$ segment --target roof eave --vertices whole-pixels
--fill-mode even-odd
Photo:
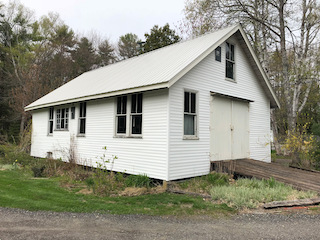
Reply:
[[[59,105],[69,104],[77,102],[86,101],[104,98],[120,95],[128,94],[136,92],[140,92],[154,90],[165,88],[168,88],[168,82],[165,82],[161,83],[152,85],[144,86],[128,89],[121,90],[117,91],[98,94],[87,96],[85,96],[78,98],[69,99],[61,101],[57,101],[44,104],[41,104],[32,106],[32,104],[29,105],[25,107],[25,111],[29,111],[38,109],[43,108]]]

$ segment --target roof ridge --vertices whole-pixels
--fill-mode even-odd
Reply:
[[[94,69],[90,70],[79,75],[80,77],[80,75],[95,71],[101,69],[116,65],[116,64],[121,63],[128,61],[130,61],[137,58],[148,55],[152,53],[157,52],[161,50],[165,49],[172,46],[188,42],[204,37],[210,34],[216,33],[220,31],[222,31],[228,28],[233,28],[239,25],[240,24],[233,24],[235,25],[228,26],[217,30],[213,30],[209,32],[207,32],[201,35],[195,36],[191,38],[180,41],[179,42],[170,44],[163,47],[158,48],[148,52],[137,55],[133,57],[121,60],[111,64]]]

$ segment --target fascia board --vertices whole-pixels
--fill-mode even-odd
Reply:
[[[168,82],[164,82],[158,84],[140,87],[129,89],[122,90],[114,92],[110,92],[97,95],[84,96],[79,98],[70,99],[61,101],[52,102],[45,104],[38,105],[29,107],[27,106],[25,107],[25,111],[29,111],[53,106],[60,105],[68,104],[78,102],[92,100],[110,97],[119,95],[128,94],[136,92],[140,92],[154,90],[165,88],[168,88]]]

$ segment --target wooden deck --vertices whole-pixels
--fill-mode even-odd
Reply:
[[[236,160],[234,166],[234,173],[240,175],[248,177],[254,177],[258,179],[268,179],[272,177],[276,180],[292,186],[300,190],[312,190],[320,193],[320,172],[304,170],[296,168],[286,167],[276,163],[267,163],[255,160],[245,159],[241,160]]]

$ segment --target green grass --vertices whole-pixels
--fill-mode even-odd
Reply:
[[[218,186],[229,185],[229,176],[228,174],[220,173],[213,173],[206,175],[189,179],[182,182],[178,183],[179,187],[183,190],[188,191],[200,193],[200,192],[205,193],[209,193],[212,186]]]
[[[41,179],[34,179],[30,171],[16,170],[4,170],[0,171],[0,207],[19,208],[34,211],[39,210],[63,212],[95,212],[115,214],[136,214],[159,215],[173,215],[178,216],[204,214],[208,215],[225,214],[233,213],[234,209],[229,207],[225,204],[218,205],[205,201],[199,197],[194,197],[164,193],[160,194],[148,195],[133,197],[100,197],[93,195],[74,194],[80,189],[75,189],[72,191],[60,187],[59,178]]]
[[[264,180],[260,181],[256,179],[246,179],[240,179],[236,181],[236,184],[228,186],[219,186],[211,188],[211,195],[213,200],[219,200],[229,205],[238,209],[245,207],[250,208],[256,208],[259,204],[274,201],[288,200],[288,198],[308,198],[313,197],[318,195],[315,192],[307,191],[308,192],[298,191],[292,188],[292,187],[276,181],[272,177],[268,180]]]

